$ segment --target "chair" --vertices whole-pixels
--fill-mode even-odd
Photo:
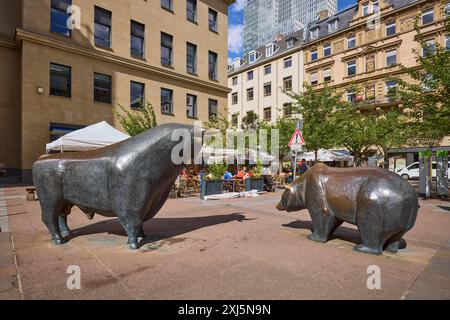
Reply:
[[[0,163],[0,174],[3,174],[4,177],[6,177],[6,167],[4,163]]]

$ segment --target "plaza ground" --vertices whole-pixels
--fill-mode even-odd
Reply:
[[[96,216],[91,222],[79,209],[74,209],[68,220],[74,234],[68,243],[62,246],[55,246],[41,220],[39,204],[35,201],[26,201],[24,188],[0,188],[0,299],[316,299],[450,299],[450,203],[437,200],[422,201],[415,227],[405,235],[407,246],[396,254],[385,253],[375,256],[355,252],[352,247],[361,240],[354,226],[345,224],[339,228],[334,239],[325,244],[313,242],[307,239],[312,227],[307,211],[284,213],[276,210],[275,206],[281,195],[280,191],[254,198],[213,201],[203,201],[197,198],[169,199],[157,215],[145,224],[146,237],[137,251],[131,251],[126,244],[126,237],[117,220]],[[81,290],[69,290],[66,284],[68,276],[67,269],[70,265],[79,265],[81,272]],[[372,265],[380,266],[381,275],[381,290],[369,290],[366,284],[368,277],[367,268]]]

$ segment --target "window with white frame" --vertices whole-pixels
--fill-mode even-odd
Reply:
[[[356,45],[356,37],[354,35],[347,37],[347,48],[350,49],[355,47]]]
[[[362,15],[365,16],[369,15],[370,14],[369,3],[370,2],[367,2],[363,4],[362,7]]]
[[[238,102],[238,93],[232,93],[232,104],[237,104]]]
[[[350,89],[348,90],[347,91],[347,101],[351,103],[355,103],[356,101],[356,99],[357,93],[355,89]]]
[[[336,19],[328,23],[328,32],[334,32],[338,30],[338,19]]]
[[[317,49],[312,51],[311,52],[311,61],[314,61],[318,59],[318,54]]]
[[[397,50],[395,49],[391,50],[386,52],[386,66],[388,67],[393,66],[397,64]]]
[[[426,47],[422,48],[422,56],[425,57],[429,57],[435,54],[435,41],[434,39],[430,39],[425,41],[425,46]]]
[[[329,44],[325,44],[323,48],[323,56],[326,57],[330,56],[331,54],[331,44],[327,43]]]
[[[271,91],[272,87],[271,82],[267,82],[269,83],[265,83],[263,88],[264,90],[264,96],[270,96],[272,91],[272,89]]]
[[[290,68],[292,65],[292,57],[288,57],[284,59],[284,68],[287,69],[285,68]]]
[[[254,63],[257,59],[257,52],[255,51],[253,51],[249,53],[249,64],[250,64]]]
[[[446,17],[450,17],[450,2],[448,2],[447,4],[446,2],[445,11],[445,15]]]
[[[319,32],[319,28],[317,27],[315,28],[310,30],[310,38],[311,40],[314,39],[318,38]]]
[[[266,56],[268,57],[273,55],[275,50],[275,48],[274,44],[268,44],[266,47]]]
[[[323,78],[324,82],[328,82],[332,80],[331,72],[331,68],[325,68],[327,69],[323,69]]]
[[[386,32],[386,36],[391,36],[396,34],[396,23],[394,22],[389,22],[391,23],[387,23],[385,28]]]
[[[378,0],[374,0],[373,2],[372,0],[372,13],[378,13],[379,11],[379,4]]]
[[[232,78],[232,85],[234,86],[238,84],[238,77],[236,76]]]
[[[197,118],[197,97],[196,95],[188,94],[186,96],[186,114],[188,118]]]
[[[247,73],[247,81],[253,80],[254,76],[254,72],[253,70],[248,72]]]
[[[271,116],[272,110],[271,112],[272,108],[271,107],[268,107],[264,108],[264,120],[267,121],[271,121]]]
[[[431,23],[434,21],[434,11],[433,9],[429,9],[429,10],[423,12],[422,15],[422,23],[423,25]]]
[[[316,70],[315,72],[311,72],[310,77],[310,84],[313,86],[318,84],[318,73]]]
[[[293,39],[289,39],[287,42],[287,48],[292,48],[294,45],[294,39],[292,38]]]
[[[247,101],[252,101],[254,98],[254,91],[253,86],[252,88],[248,88],[247,91]]]
[[[272,68],[271,64],[264,66],[264,74],[266,75],[271,74],[272,69],[271,66]]]
[[[385,97],[387,101],[389,101],[391,100],[391,96],[394,92],[394,90],[397,84],[395,81],[388,81],[386,82],[385,83]]]
[[[347,75],[350,76],[356,75],[356,60],[352,60],[348,62],[347,63]]]

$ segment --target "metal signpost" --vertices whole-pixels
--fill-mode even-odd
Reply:
[[[305,142],[299,128],[297,127],[292,137],[289,142],[289,147],[293,150],[295,155],[294,160],[294,167],[293,180],[297,179],[296,178],[297,164],[297,152],[302,151],[302,147],[305,143]]]

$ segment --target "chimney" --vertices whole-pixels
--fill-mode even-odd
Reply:
[[[329,17],[329,13],[328,10],[325,9],[325,10],[320,11],[318,14],[318,20],[320,21],[325,19]]]

